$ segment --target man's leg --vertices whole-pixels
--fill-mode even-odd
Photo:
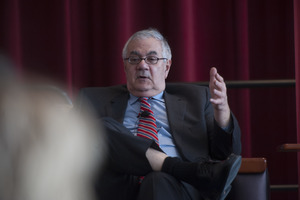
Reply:
[[[153,141],[138,137],[133,136],[128,129],[125,128],[122,124],[110,119],[105,119],[104,124],[107,130],[109,147],[109,163],[110,169],[120,174],[124,174],[140,176],[144,176],[153,171],[163,171],[173,176],[178,179],[191,184],[201,192],[205,196],[211,196],[220,198],[224,189],[227,189],[233,179],[230,181],[231,177],[235,177],[235,172],[237,172],[241,162],[240,156],[231,155],[227,161],[212,163],[194,163],[184,162],[177,158],[167,157]],[[210,176],[211,173],[206,173],[207,166],[214,176]],[[211,187],[217,190],[210,191]]]
[[[224,199],[228,193],[230,189],[230,185],[234,178],[236,176],[241,164],[241,157],[233,154],[223,161],[209,161],[197,163],[187,162],[182,161],[178,158],[167,157],[164,161],[162,168],[162,171],[172,175],[175,177],[192,185],[199,190],[199,191],[204,198],[213,199]]]
[[[131,175],[116,172],[113,170],[107,165],[102,169],[101,173],[97,178],[94,185],[95,189],[96,197],[95,199],[108,200],[135,200],[139,190],[139,182],[138,177]]]
[[[164,200],[168,199],[177,200],[200,200],[199,192],[196,192],[196,194],[191,194],[185,186],[181,181],[175,178],[175,177],[163,172],[152,172],[146,175],[140,186],[140,190],[139,191],[137,200]]]
[[[153,171],[161,171],[163,164],[165,160],[168,156],[164,153],[160,151],[156,150],[152,148],[148,148],[145,153],[147,160],[148,160],[151,167]]]
[[[131,200],[136,199],[140,185],[138,176],[144,176],[153,171],[145,155],[147,150],[153,146],[158,148],[154,142],[141,137],[133,136],[129,130],[120,123],[110,118],[104,118],[101,122],[105,129],[105,133],[108,149],[106,162],[99,175],[96,180],[95,186],[97,197],[97,199],[106,200]]]
[[[106,138],[108,145],[108,153],[107,157],[108,159],[108,163],[112,169],[120,173],[130,174],[138,176],[142,176],[152,171],[152,168],[146,156],[146,151],[150,148],[154,148],[161,151],[154,141],[145,138],[133,136],[131,132],[125,127],[120,123],[116,121],[111,118],[103,118],[101,121],[105,128],[106,134]]]
[[[198,170],[202,167],[200,163],[189,163],[183,162],[177,158],[168,158],[166,162],[164,161],[168,156],[161,152],[154,149],[149,148],[146,152],[146,156],[151,166],[154,171],[160,171],[162,170],[171,174],[180,179],[188,182],[195,186],[201,192],[201,187],[205,186],[204,189],[208,186],[216,187],[216,185],[210,185],[213,180],[205,180],[205,178],[212,179],[212,177],[205,177],[208,175],[199,173],[202,170]],[[217,172],[219,176],[223,176],[223,178],[215,179],[219,182],[223,181],[224,182],[220,187],[219,195],[215,195],[221,200],[225,199],[231,189],[231,184],[237,174],[240,167],[241,161],[241,156],[235,156],[235,159],[229,158],[233,160],[230,166],[226,166],[229,170],[223,170],[222,168],[218,167],[221,173]],[[208,163],[202,164],[212,168],[223,164],[220,162],[216,162],[215,164],[211,163],[212,164]],[[175,162],[169,162],[169,160],[175,160]],[[162,166],[164,165],[168,165],[168,161],[170,166]],[[204,195],[205,198],[208,195]],[[213,171],[212,169],[210,170],[207,171]],[[209,188],[206,190],[209,191]],[[212,192],[215,193],[215,191]]]
[[[130,131],[121,124],[110,118],[104,118],[101,123],[103,124],[106,130],[107,143],[109,148],[108,157],[108,161],[97,181],[96,188],[99,199],[131,200],[136,198],[138,194],[140,199],[151,199],[150,197],[154,195],[161,197],[175,195],[174,197],[183,197],[179,200],[187,199],[187,200],[200,198],[191,198],[191,196],[197,196],[198,192],[192,188],[192,194],[188,194],[192,187],[187,187],[182,182],[170,175],[160,172],[152,172],[155,171],[160,171],[163,163],[167,155],[162,152],[156,144],[156,143],[146,139],[138,137],[132,135]],[[139,184],[139,176],[145,176],[144,180]],[[154,183],[158,187],[148,187]],[[163,199],[173,199],[171,198],[160,198]]]

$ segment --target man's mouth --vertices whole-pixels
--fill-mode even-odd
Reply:
[[[148,79],[150,77],[146,76],[138,76],[137,79]]]

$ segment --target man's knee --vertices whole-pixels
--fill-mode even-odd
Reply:
[[[150,172],[152,173],[147,174],[144,179],[142,183],[144,184],[149,183],[147,182],[153,183],[160,182],[158,183],[167,182],[177,182],[179,183],[180,181],[174,177],[166,173],[162,172]]]
[[[184,186],[181,181],[170,175],[166,173],[162,172],[152,172],[148,174],[147,174],[143,180],[140,186],[139,198],[137,199],[187,199],[186,197],[188,196],[187,192]]]

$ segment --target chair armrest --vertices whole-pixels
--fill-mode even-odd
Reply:
[[[266,158],[242,158],[242,161],[241,166],[239,170],[239,173],[260,173],[264,172],[267,168],[267,162]]]
[[[269,200],[269,178],[267,166],[267,160],[264,158],[242,158],[242,163],[238,174],[232,184],[232,189],[228,196],[226,199],[227,200]]]

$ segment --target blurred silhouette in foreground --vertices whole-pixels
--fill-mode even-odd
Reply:
[[[102,130],[100,126],[93,121],[91,116],[86,113],[79,115],[73,108],[72,102],[64,92],[55,86],[36,84],[32,81],[26,81],[17,79],[11,69],[10,63],[5,58],[0,56],[0,200],[61,200],[94,200],[92,181],[94,177],[98,172],[104,157],[105,145],[102,136]]]

